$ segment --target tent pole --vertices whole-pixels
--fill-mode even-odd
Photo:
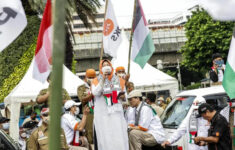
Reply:
[[[61,121],[62,95],[62,87],[63,73],[62,75],[63,70],[65,43],[65,24],[64,26],[65,18],[65,5],[66,1],[64,0],[53,0],[52,14],[53,18],[53,38],[52,49],[53,47],[52,54],[52,81],[51,96],[49,101],[50,103],[50,114],[49,135],[49,149],[52,150],[57,150],[61,149],[60,134],[61,136],[61,124],[60,119]]]

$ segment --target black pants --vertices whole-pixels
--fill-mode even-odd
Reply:
[[[94,129],[94,141],[93,139],[94,143],[94,150],[98,150],[97,138],[96,133],[95,126]]]
[[[177,150],[177,147],[175,146],[168,146],[165,148],[161,147],[160,143],[159,145],[158,143],[157,145],[152,147],[144,146],[143,144],[142,149],[143,150]]]

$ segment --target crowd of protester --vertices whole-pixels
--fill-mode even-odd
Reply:
[[[79,102],[72,100],[65,88],[62,90],[63,102],[63,112],[61,115],[61,149],[80,150],[91,150],[95,149],[104,150],[112,149],[123,150],[140,150],[142,145],[153,146],[157,144],[161,144],[165,139],[165,134],[159,118],[168,104],[170,103],[171,99],[169,96],[166,101],[163,96],[157,97],[155,92],[150,92],[146,94],[146,98],[144,99],[141,91],[134,89],[134,83],[129,81],[130,75],[126,73],[125,67],[120,66],[114,69],[113,68],[111,62],[107,60],[103,60],[100,64],[100,73],[97,75],[94,69],[87,69],[83,85],[79,86],[77,91]],[[41,105],[41,110],[40,114],[33,111],[29,117],[24,120],[20,128],[19,137],[19,143],[22,150],[41,150],[48,149],[49,143],[48,134],[48,130],[50,119],[49,101],[51,80],[48,76],[49,88],[41,90],[36,99],[37,104]],[[0,128],[8,132],[9,130],[9,119],[2,117],[0,120]],[[40,121],[36,116],[40,115]],[[80,108],[82,109],[82,113],[80,113]]]

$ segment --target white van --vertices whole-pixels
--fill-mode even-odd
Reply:
[[[162,124],[164,128],[166,133],[167,139],[175,132],[181,123],[186,117],[190,117],[193,111],[198,108],[198,103],[203,99],[208,103],[215,106],[215,108],[223,108],[228,105],[227,103],[229,100],[229,98],[224,90],[222,86],[213,86],[215,87],[204,88],[192,90],[184,91],[177,95],[167,107],[163,113],[161,117]],[[177,147],[178,150],[188,150],[187,146],[188,146],[187,142],[186,134],[177,142],[172,145]]]

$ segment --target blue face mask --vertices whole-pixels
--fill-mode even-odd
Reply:
[[[218,67],[223,67],[221,66],[225,63],[224,62],[223,60],[219,60],[215,61],[216,65],[218,65]]]

